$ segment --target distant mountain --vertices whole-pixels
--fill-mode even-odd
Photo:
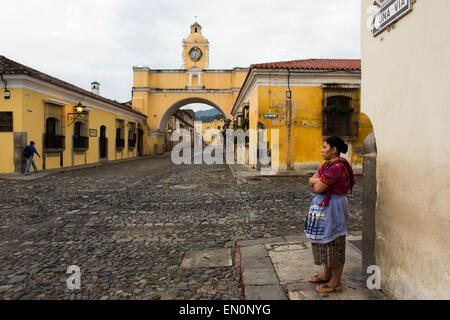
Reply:
[[[200,121],[206,123],[208,123],[213,121],[216,119],[218,119],[223,118],[223,114],[219,111],[215,109],[211,109],[209,110],[199,111],[195,112],[195,121]]]

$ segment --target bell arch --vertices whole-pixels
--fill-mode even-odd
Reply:
[[[158,127],[158,131],[164,131],[168,121],[173,113],[184,106],[190,104],[199,103],[208,105],[212,107],[221,112],[226,121],[230,118],[225,111],[218,105],[212,101],[204,98],[196,97],[192,97],[190,98],[186,98],[178,101],[171,105],[164,113],[159,122]]]

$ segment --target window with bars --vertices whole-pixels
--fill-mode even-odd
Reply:
[[[45,103],[44,116],[45,133],[44,134],[44,151],[49,152],[59,152],[65,150],[65,124],[64,109],[62,106],[49,103]]]
[[[136,137],[136,127],[135,123],[128,123],[128,148],[130,149],[134,149],[136,145],[137,138]]]
[[[359,128],[358,124],[359,112],[359,89],[336,89],[332,90],[324,90],[323,111],[323,136],[334,136],[357,137]]]
[[[13,132],[13,112],[0,112],[0,132]]]
[[[80,121],[79,121],[75,123],[74,127],[73,144],[73,148],[75,151],[78,150],[87,150],[89,147],[89,137],[86,136],[86,131],[84,123]]]
[[[124,134],[124,121],[122,120],[116,120],[116,148],[117,150],[121,150],[123,149],[125,145]]]

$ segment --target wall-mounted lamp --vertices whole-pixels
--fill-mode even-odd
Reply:
[[[292,91],[291,90],[287,90],[286,93],[286,97],[287,99],[291,99],[292,97]]]
[[[4,79],[2,74],[0,74],[0,76],[1,80],[4,85],[5,90],[3,95],[4,97],[4,99],[10,99],[10,92],[7,88],[7,81]]]
[[[82,105],[80,101],[77,106],[75,106],[76,111],[79,113],[81,113],[85,110],[86,106]]]
[[[292,97],[292,94],[290,86],[290,69],[287,69],[288,73],[288,83],[287,81],[288,86],[288,90],[286,92],[286,97],[289,101]]]
[[[82,105],[80,101],[76,106],[73,107],[76,112],[68,113],[67,116],[68,120],[72,120],[72,121],[69,125],[69,126],[79,118],[81,118],[86,115],[85,109],[86,111],[86,106]]]
[[[166,131],[170,134],[172,133],[172,129],[170,128]]]

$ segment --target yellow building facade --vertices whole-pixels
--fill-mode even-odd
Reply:
[[[147,123],[150,130],[146,146],[150,154],[163,152],[164,146],[164,138],[167,133],[165,129],[172,113],[188,104],[201,103],[209,105],[220,111],[226,119],[230,119],[233,106],[248,72],[248,68],[220,69],[209,69],[209,41],[201,34],[202,28],[197,22],[191,26],[190,34],[182,43],[183,69],[151,69],[147,67],[133,67],[133,97],[132,104],[133,108],[148,116]]]
[[[0,72],[3,83],[0,100],[0,142],[2,153],[0,160],[0,173],[24,172],[23,148],[33,140],[36,144],[36,148],[42,158],[34,157],[38,170],[68,167],[90,164],[102,161],[125,159],[143,155],[144,135],[146,128],[146,116],[134,110],[129,106],[102,97],[97,94],[77,87],[6,58],[0,55]],[[75,108],[80,102],[84,108],[80,114]],[[98,90],[98,83],[92,83],[93,91]],[[9,92],[9,99],[6,98],[5,92]]]
[[[222,132],[222,130],[224,130],[225,123],[225,119],[216,119],[208,123],[204,122],[205,123],[201,123],[201,131],[199,131],[199,134],[201,134],[204,142],[209,143],[213,141],[214,139],[215,144],[220,144],[220,139],[217,139],[213,137],[218,133],[216,132]]]
[[[358,151],[363,145],[365,137],[373,130],[369,119],[361,111],[360,98],[361,69],[359,60],[302,60],[252,65],[250,71],[232,111],[233,117],[240,120],[234,124],[236,128],[245,126],[256,133],[258,129],[268,129],[268,133],[265,139],[269,144],[270,149],[271,140],[270,129],[278,129],[279,169],[312,170],[318,168],[323,162],[321,155],[321,150],[325,137],[334,135],[341,136],[349,146],[349,151],[347,155],[341,155],[347,158],[354,168],[361,168],[363,159],[358,155]],[[258,141],[258,135],[250,135],[249,148],[257,149]],[[256,162],[251,165],[256,166]]]

